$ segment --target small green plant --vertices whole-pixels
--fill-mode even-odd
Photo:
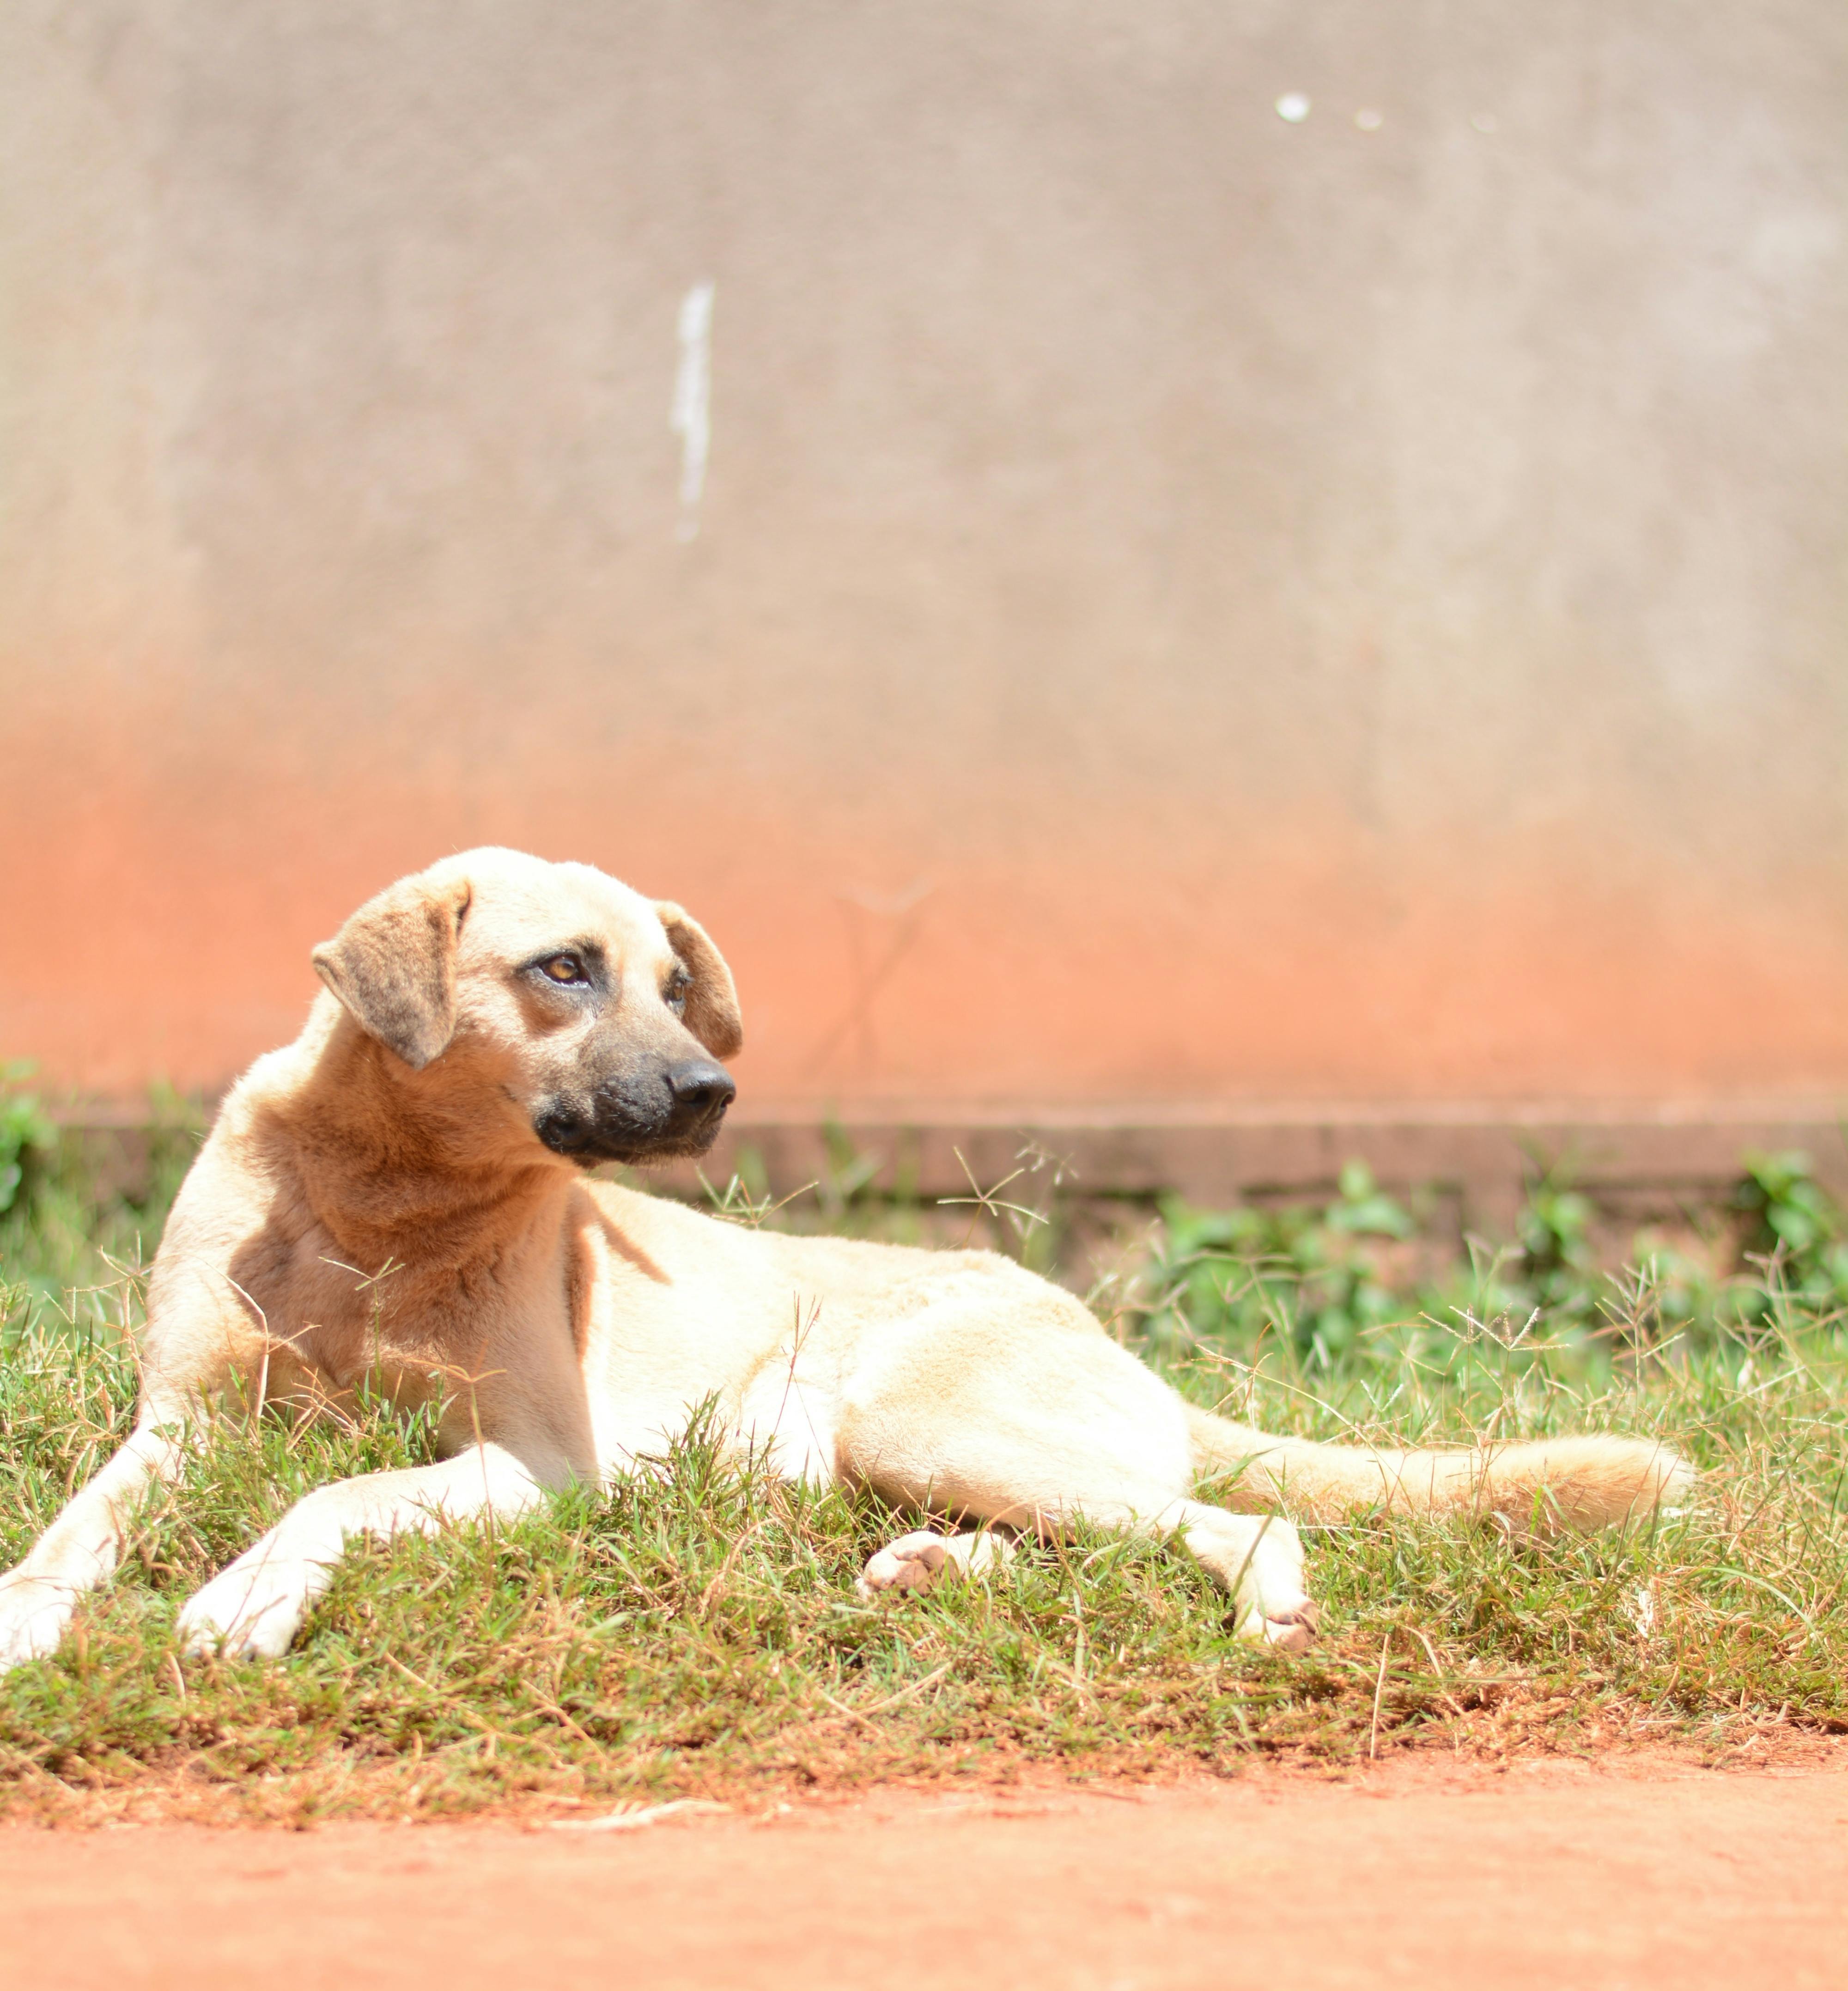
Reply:
[[[10,1086],[0,1097],[10,1125],[27,1135],[13,1157],[22,1172],[0,1209],[0,1282],[22,1295],[3,1328],[8,1336],[27,1322],[49,1321],[73,1332],[121,1331],[121,1280],[151,1264],[171,1203],[198,1149],[205,1118],[198,1104],[162,1087],[151,1096],[147,1122],[129,1135],[102,1138],[53,1126],[34,1101],[20,1112],[19,1067],[8,1067]]]
[[[1322,1207],[1200,1212],[1173,1198],[1162,1203],[1163,1230],[1148,1268],[1145,1333],[1156,1346],[1174,1349],[1202,1343],[1227,1349],[1249,1347],[1267,1332],[1281,1333],[1301,1358],[1323,1370],[1353,1346],[1358,1336],[1392,1318],[1403,1306],[1383,1272],[1382,1247],[1410,1240],[1417,1227],[1404,1205],[1380,1191],[1364,1162],[1351,1159],[1341,1169],[1336,1198]]]
[[[29,1061],[14,1061],[0,1067],[0,1213],[12,1210],[26,1184],[26,1169],[34,1159],[49,1154],[56,1142],[56,1128],[43,1111],[36,1096],[18,1089],[35,1068]]]
[[[1530,1304],[1564,1309],[1574,1319],[1584,1319],[1593,1312],[1598,1274],[1591,1235],[1597,1211],[1591,1199],[1574,1187],[1567,1166],[1556,1162],[1533,1181],[1516,1224],[1522,1253],[1516,1276]]]
[[[1648,1226],[1635,1234],[1632,1262],[1651,1295],[1658,1339],[1673,1335],[1690,1336],[1704,1343],[1731,1332],[1740,1315],[1739,1284],[1717,1268],[1720,1251],[1715,1241],[1690,1241]]]
[[[1403,1204],[1380,1192],[1368,1166],[1360,1160],[1351,1159],[1343,1165],[1339,1177],[1337,1199],[1322,1213],[1327,1228],[1353,1235],[1409,1239],[1415,1232],[1416,1223]]]
[[[1848,1304],[1848,1224],[1840,1206],[1813,1178],[1812,1157],[1799,1150],[1748,1153],[1734,1201],[1748,1224],[1739,1248],[1746,1264],[1778,1259],[1787,1282],[1812,1302]]]

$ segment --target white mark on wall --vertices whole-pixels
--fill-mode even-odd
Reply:
[[[1307,119],[1312,108],[1311,100],[1302,93],[1291,92],[1279,97],[1275,101],[1275,108],[1278,115],[1286,122],[1298,124]]]
[[[670,417],[672,431],[682,439],[682,464],[679,492],[682,513],[677,536],[683,541],[693,540],[698,531],[698,509],[703,488],[710,445],[711,333],[715,285],[708,281],[690,288],[681,303],[678,322],[679,355]]]

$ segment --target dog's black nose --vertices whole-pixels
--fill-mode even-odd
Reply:
[[[669,1068],[666,1076],[677,1109],[693,1115],[710,1115],[723,1110],[736,1095],[736,1084],[723,1068],[709,1060],[692,1060]]]

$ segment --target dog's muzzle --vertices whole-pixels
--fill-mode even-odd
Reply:
[[[622,1074],[602,1082],[587,1101],[553,1099],[535,1119],[533,1129],[546,1147],[588,1168],[607,1161],[634,1162],[702,1155],[711,1146],[736,1091],[735,1083],[723,1068],[708,1059],[694,1059]]]

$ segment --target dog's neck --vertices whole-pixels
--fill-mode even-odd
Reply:
[[[388,1051],[342,1016],[311,1053],[311,1067],[294,1098],[291,1143],[303,1190],[318,1220],[357,1269],[372,1275],[389,1262],[410,1266],[442,1264],[457,1270],[516,1247],[521,1234],[555,1224],[570,1191],[575,1171],[544,1150],[492,1094],[472,1111],[465,1096],[417,1086]]]

